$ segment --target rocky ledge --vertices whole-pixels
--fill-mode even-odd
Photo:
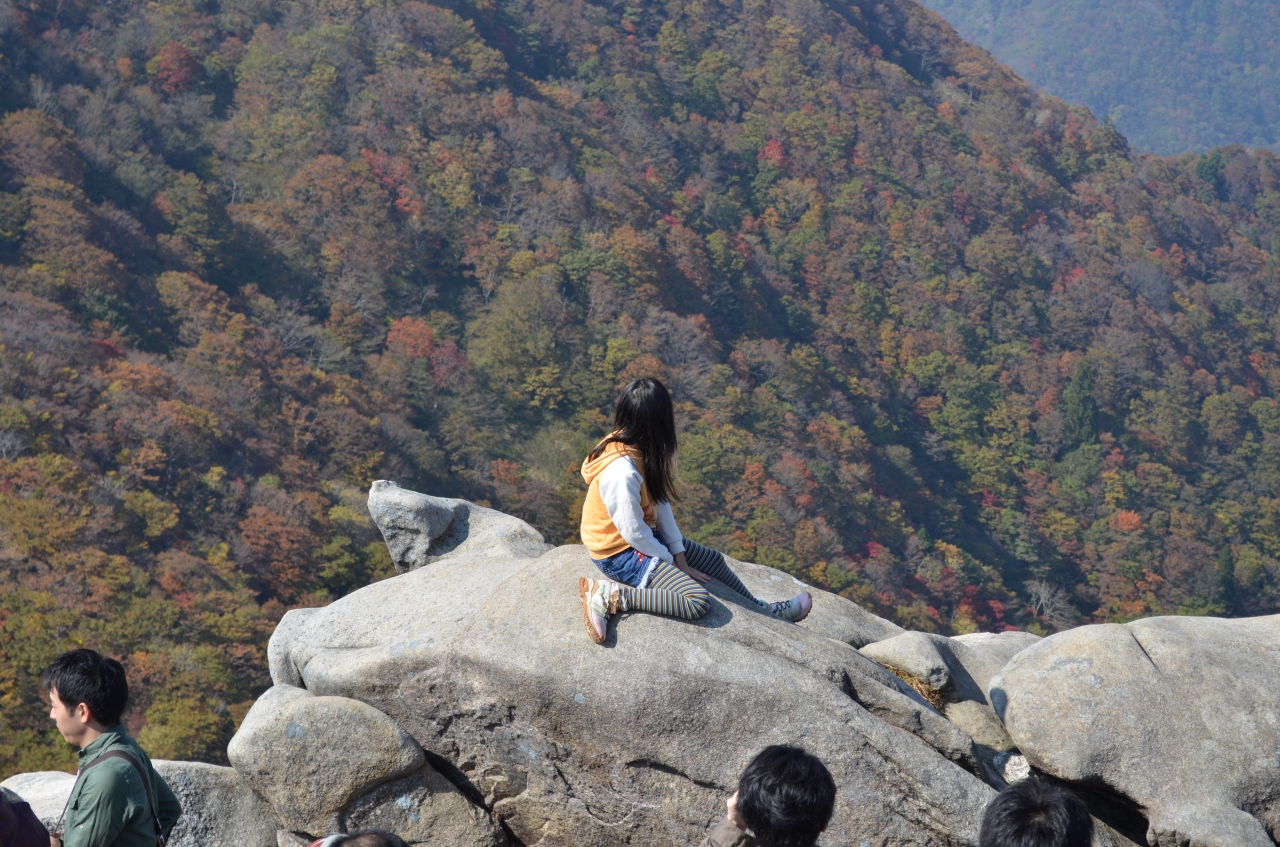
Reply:
[[[178,847],[281,847],[339,830],[374,826],[398,832],[411,843],[473,847],[697,843],[719,816],[743,766],[766,743],[800,743],[827,762],[839,786],[837,809],[823,844],[976,846],[979,818],[995,791],[1032,770],[1072,784],[1098,818],[1098,847],[1268,847],[1280,834],[1280,720],[1273,681],[1280,675],[1280,617],[1235,620],[1160,618],[1130,624],[1082,627],[1041,640],[1023,632],[950,638],[906,631],[835,595],[815,590],[812,614],[798,626],[766,617],[714,584],[712,611],[694,623],[635,613],[617,618],[603,647],[584,634],[575,581],[594,569],[582,546],[551,547],[522,520],[463,501],[431,497],[380,480],[371,488],[369,505],[401,573],[322,608],[290,611],[268,646],[272,687],[254,704],[228,749],[233,769],[190,763],[157,763],[188,808],[173,843]],[[24,774],[3,783],[47,816],[56,816],[71,784],[66,774]],[[756,595],[777,600],[796,592],[796,580],[766,566],[730,561]]]

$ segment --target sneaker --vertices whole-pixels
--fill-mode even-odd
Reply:
[[[593,642],[600,644],[605,641],[607,634],[607,624],[610,616],[618,612],[620,597],[617,585],[610,580],[596,580],[583,577],[579,579],[579,592],[584,614],[584,622],[589,636]]]
[[[793,622],[799,622],[807,616],[812,607],[812,599],[810,593],[805,591],[788,600],[775,602],[768,605],[768,612],[780,618]]]

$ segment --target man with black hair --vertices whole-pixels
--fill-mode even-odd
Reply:
[[[155,771],[149,759],[120,723],[129,695],[124,667],[117,661],[88,649],[76,649],[61,654],[44,670],[41,681],[51,700],[51,717],[65,740],[79,750],[79,775],[64,810],[62,824],[53,837],[54,847],[155,847],[170,832],[181,813],[180,803],[165,781]]]
[[[1091,847],[1093,836],[1093,822],[1083,802],[1071,792],[1046,780],[1032,777],[1013,784],[1000,793],[989,805],[984,813],[979,840],[980,847]]]
[[[828,825],[834,809],[836,786],[829,772],[819,759],[798,747],[774,745],[765,748],[749,764],[741,776],[738,789],[727,801],[727,816],[705,839],[703,847],[812,847]]]

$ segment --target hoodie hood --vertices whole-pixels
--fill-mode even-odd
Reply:
[[[618,442],[610,442],[595,459],[585,459],[580,473],[589,486],[603,471],[606,467],[614,461],[625,456],[631,457],[635,462],[637,468],[643,477],[643,463],[642,456],[638,449]]]

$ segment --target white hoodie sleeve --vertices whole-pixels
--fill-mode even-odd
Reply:
[[[685,552],[682,534],[676,522],[670,502],[660,502],[655,504],[656,521],[663,537],[669,542],[668,547],[673,555]]]
[[[674,557],[670,550],[657,539],[645,521],[640,503],[641,475],[630,457],[622,457],[611,462],[601,473],[599,479],[599,493],[612,521],[625,541],[641,553],[671,563]]]

